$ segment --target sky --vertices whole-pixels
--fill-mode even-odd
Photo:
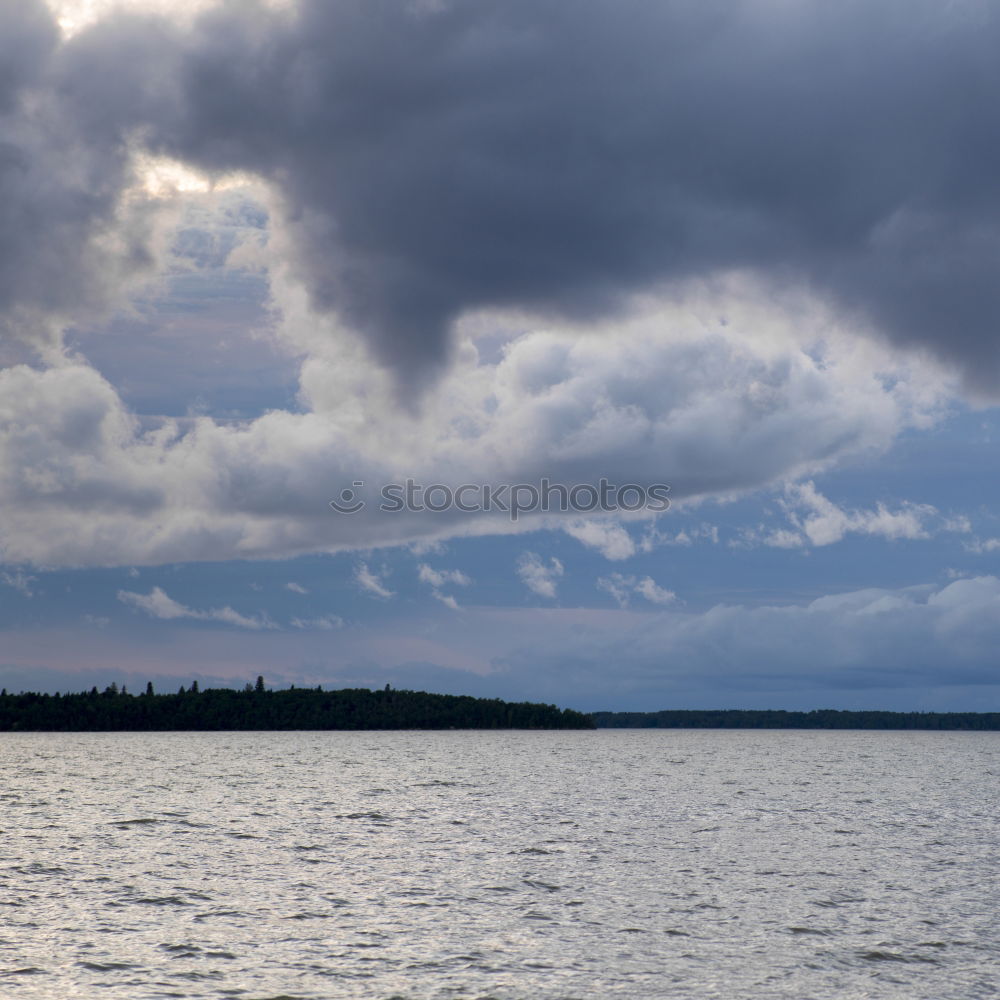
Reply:
[[[397,687],[542,701],[580,709],[811,708],[1000,711],[1000,463],[1000,62],[1000,12],[982,1],[817,0],[240,0],[0,0],[0,684],[12,690],[241,685],[261,674],[270,686]],[[552,483],[585,498],[602,483],[670,502],[559,510],[386,509],[410,481],[437,507],[463,484],[473,499]]]

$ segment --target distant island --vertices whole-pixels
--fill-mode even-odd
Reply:
[[[728,728],[751,729],[853,729],[876,730],[967,730],[990,731],[1000,730],[1000,713],[856,711],[826,709],[807,712],[775,710],[665,710],[653,712],[596,712],[591,715],[597,728]]]
[[[156,694],[149,683],[144,693],[135,696],[113,683],[101,693],[95,688],[80,694],[0,693],[0,731],[109,731],[316,730],[485,729],[594,729],[594,721],[589,715],[550,705],[389,689],[352,689],[331,691],[298,688],[267,690],[262,677],[240,690],[213,688],[200,690],[197,682],[172,694]]]

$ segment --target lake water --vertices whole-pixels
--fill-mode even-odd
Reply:
[[[619,730],[590,732],[507,732],[0,734],[0,996],[15,998],[431,998],[657,998],[889,998],[957,1000],[997,996],[1000,964],[997,824],[1000,733]]]

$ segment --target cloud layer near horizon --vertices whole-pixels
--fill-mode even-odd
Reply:
[[[68,690],[125,680],[136,690],[149,679],[177,683],[178,679],[239,686],[260,672],[273,684],[420,688],[559,703],[586,710],[733,707],[951,709],[996,702],[995,650],[1000,639],[1000,579],[987,576],[894,589],[876,588],[830,594],[810,601],[775,605],[721,604],[695,612],[668,603],[663,611],[538,608],[472,608],[451,615],[448,632],[427,629],[424,621],[399,619],[372,632],[338,624],[335,645],[320,625],[299,636],[291,654],[285,633],[242,616],[228,632],[209,627],[234,613],[229,609],[192,611],[156,588],[148,595],[125,593],[120,599],[158,618],[202,619],[189,627],[171,623],[171,643],[138,643],[126,632],[91,631],[82,649],[78,635],[57,630],[10,632],[1,670],[6,686]],[[81,651],[74,661],[80,671],[45,672],[47,664],[62,662],[67,646]],[[212,663],[203,674],[191,664]]]

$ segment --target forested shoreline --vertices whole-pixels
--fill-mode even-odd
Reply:
[[[750,729],[818,729],[1000,731],[1000,713],[815,710],[809,712],[777,710],[664,710],[652,712],[580,712],[545,704],[401,690],[293,688],[269,691],[260,676],[255,686],[248,684],[241,690],[214,688],[200,690],[197,682],[175,693],[157,694],[150,683],[139,696],[113,684],[101,691],[94,687],[83,693],[54,694],[0,691],[0,731],[342,730],[445,729],[578,729],[643,728]]]
[[[653,712],[601,712],[591,713],[597,728],[728,728],[751,729],[853,729],[876,730],[965,730],[988,731],[1000,730],[1000,713],[954,712],[950,713],[834,710],[829,709],[806,712],[777,710],[735,710],[665,710]]]
[[[298,688],[268,691],[261,678],[240,690],[213,688],[199,690],[197,683],[171,694],[156,694],[150,684],[139,696],[113,685],[100,692],[95,688],[80,694],[0,693],[0,731],[67,731],[282,730],[503,729],[590,729],[595,726],[589,715],[549,705],[401,690],[348,689],[332,691]]]

